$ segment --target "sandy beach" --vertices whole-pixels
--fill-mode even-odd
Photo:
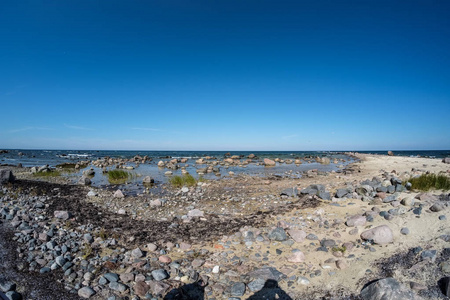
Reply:
[[[377,299],[377,293],[397,293],[404,299],[447,299],[437,281],[450,274],[450,254],[449,191],[435,190],[424,192],[408,189],[405,179],[427,173],[449,175],[450,165],[438,159],[352,153],[359,161],[349,165],[341,172],[307,172],[300,178],[242,175],[200,182],[196,186],[177,188],[165,186],[161,194],[141,193],[130,195],[113,187],[105,189],[65,183],[64,178],[37,181],[27,168],[10,168],[16,177],[15,182],[3,182],[0,203],[2,221],[3,251],[18,251],[17,259],[24,264],[21,269],[14,268],[4,279],[17,283],[16,291],[29,300],[33,288],[25,283],[31,276],[53,278],[56,292],[54,296],[48,291],[46,299],[56,299],[66,292],[72,297],[95,299],[194,299]],[[368,284],[379,279],[378,286]]]

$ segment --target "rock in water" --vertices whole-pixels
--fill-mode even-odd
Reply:
[[[270,159],[266,158],[264,160],[264,165],[267,166],[275,166],[276,164],[276,162]]]
[[[384,278],[376,281],[366,286],[361,292],[361,296],[363,300],[415,300],[422,299],[415,295],[413,291],[401,285],[398,281],[393,278]]]
[[[154,183],[154,179],[149,176],[145,176],[147,177],[144,177],[143,182],[145,184],[150,184]]]
[[[391,243],[393,240],[393,233],[391,229],[386,225],[382,225],[365,231],[361,233],[361,238],[364,240],[373,240],[374,243],[379,244],[384,244]]]

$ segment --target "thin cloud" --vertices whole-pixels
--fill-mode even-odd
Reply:
[[[149,131],[153,131],[157,132],[166,131],[164,130],[153,128],[146,128],[138,127],[134,127],[129,129],[136,130]]]
[[[52,128],[44,127],[38,127],[31,126],[27,127],[21,128],[11,130],[8,132],[13,133],[14,133],[26,131],[35,130],[53,130]]]
[[[71,129],[80,130],[92,130],[94,129],[84,127],[71,125],[67,124],[64,124],[64,126]]]

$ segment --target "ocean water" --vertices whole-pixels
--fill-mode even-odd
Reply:
[[[188,158],[186,170],[195,177],[198,177],[195,169],[205,167],[205,165],[194,165],[197,159],[206,156],[210,156],[221,160],[229,153],[233,155],[240,155],[244,158],[253,153],[257,156],[257,161],[261,161],[265,158],[296,159],[301,159],[303,163],[299,165],[291,164],[277,164],[277,166],[268,168],[252,163],[244,167],[232,166],[226,167],[220,166],[220,176],[210,173],[202,176],[207,179],[215,179],[229,176],[230,170],[237,175],[243,173],[258,176],[276,175],[294,178],[300,178],[303,172],[313,169],[325,172],[342,170],[347,165],[356,160],[342,152],[316,151],[234,151],[230,152],[224,151],[129,151],[69,150],[28,150],[14,149],[0,155],[0,165],[16,165],[20,163],[25,167],[48,165],[52,167],[65,162],[75,162],[85,160],[94,160],[105,157],[118,158],[131,158],[137,155],[151,157],[152,161],[145,164],[140,164],[137,168],[134,163],[127,164],[136,168],[130,172],[135,176],[128,183],[137,184],[141,183],[143,177],[149,175],[158,183],[165,183],[169,179],[164,173],[168,170],[158,168],[157,163],[161,160],[168,160],[174,158]],[[417,156],[439,158],[450,156],[450,151],[395,151],[394,155],[409,156]],[[103,174],[101,169],[94,167],[96,175],[91,179],[94,186],[104,186],[109,185],[107,176]],[[317,156],[321,157],[325,156],[330,157],[332,162],[328,165],[323,165],[313,160]],[[75,184],[81,176],[83,170],[66,174]],[[387,151],[359,151],[363,153],[387,154]],[[181,175],[181,169],[172,171],[174,175]],[[333,163],[334,158],[338,159],[338,164]]]

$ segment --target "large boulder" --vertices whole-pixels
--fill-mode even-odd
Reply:
[[[362,290],[360,294],[363,300],[417,300],[421,298],[416,295],[413,291],[406,287],[402,285],[396,280],[393,278],[384,278],[371,283],[366,286]]]
[[[382,225],[365,231],[361,233],[361,238],[364,240],[371,240],[376,244],[387,244],[393,242],[393,233],[391,229],[386,225]]]
[[[0,171],[0,182],[1,184],[13,182],[15,179],[15,178],[11,170],[3,169],[1,170]]]
[[[275,166],[276,164],[276,162],[270,159],[266,158],[264,160],[264,165],[267,166]]]

